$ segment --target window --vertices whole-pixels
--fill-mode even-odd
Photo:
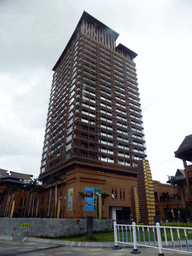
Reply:
[[[89,138],[90,140],[95,141],[95,137],[93,136],[89,136]]]
[[[66,132],[68,134],[72,132],[73,128],[73,126],[72,126],[68,128]]]
[[[66,137],[66,143],[69,142],[72,138],[72,134]]]
[[[123,198],[125,201],[125,189],[123,187]]]
[[[94,150],[95,150],[95,145],[93,144],[89,144],[89,149]]]
[[[71,152],[69,152],[65,154],[65,160],[69,159],[71,156]]]
[[[91,153],[89,153],[89,158],[94,159],[95,159],[95,154]]]
[[[84,134],[81,134],[81,138],[86,139],[88,139],[88,135]]]
[[[113,154],[113,150],[102,147],[98,149],[100,150],[100,151],[104,153]]]
[[[59,198],[61,201],[62,197],[62,189],[60,192],[60,196]]]
[[[115,188],[115,199],[117,199],[117,188]]]
[[[95,128],[91,128],[90,126],[89,130],[90,132],[95,133]]]
[[[83,125],[82,124],[82,129],[86,131],[88,131],[88,127]]]
[[[99,155],[99,160],[102,161],[112,163],[114,163],[114,159],[111,157],[107,157],[103,155],[101,155],[100,157]]]
[[[81,152],[81,156],[87,158],[87,152]]]
[[[86,148],[88,148],[88,144],[86,143],[81,143],[81,147]]]
[[[70,143],[65,146],[65,151],[68,151],[70,148],[71,150],[72,144],[73,143]]]
[[[114,198],[114,190],[113,186],[111,191],[112,197],[113,200]]]

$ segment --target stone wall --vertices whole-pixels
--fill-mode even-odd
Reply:
[[[52,237],[72,234],[85,233],[87,232],[87,219],[54,219],[46,218],[42,219],[38,218],[0,218],[0,235],[3,236],[3,235],[14,236],[17,234],[22,234],[22,236],[48,236]],[[113,226],[113,220],[105,220],[93,219],[93,231],[108,230],[112,230]]]

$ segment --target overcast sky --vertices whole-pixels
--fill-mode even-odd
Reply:
[[[182,161],[174,157],[174,153],[183,141],[184,137],[192,133],[191,128],[192,66],[192,0],[163,0],[159,1],[151,0],[68,0],[8,0],[0,0],[0,167],[7,170],[32,174],[36,177],[39,175],[49,98],[53,74],[52,69],[71,36],[84,10],[120,34],[118,41],[137,53],[135,60],[137,67],[137,73],[143,116],[144,128],[148,158],[152,173],[153,179],[166,182],[168,175],[174,175],[178,168],[183,168]]]

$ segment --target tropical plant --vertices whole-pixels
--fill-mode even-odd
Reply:
[[[172,209],[167,208],[166,210],[165,208],[165,218],[169,220],[169,222],[172,222],[173,220],[173,214],[171,210]]]
[[[168,203],[170,198],[169,193],[170,192],[162,192],[162,194],[161,198],[163,202],[167,202]]]
[[[181,217],[182,222],[187,223],[187,218],[191,217],[190,216],[190,212],[189,208],[181,208],[179,209],[180,215],[180,219]]]
[[[172,182],[176,179],[175,176],[171,176],[167,175],[168,177],[168,179],[167,183],[174,183]]]
[[[23,200],[24,199],[23,201],[22,212],[21,216],[24,216],[25,217],[27,212],[28,200],[29,200],[30,192],[32,188],[33,184],[32,183],[34,182],[30,181],[31,182],[27,183],[22,186],[22,190],[24,191],[24,196]],[[26,192],[28,192],[27,194],[27,198],[25,201],[26,196],[26,194],[25,196]]]
[[[45,188],[42,187],[39,183],[37,179],[34,179],[32,182],[31,186],[31,190],[29,194],[32,195],[33,195],[32,204],[31,215],[32,217],[34,213],[35,199],[36,199],[34,195],[37,194],[38,196],[36,207],[36,212],[35,214],[36,218],[38,214],[39,198],[39,194],[43,192],[44,192]]]

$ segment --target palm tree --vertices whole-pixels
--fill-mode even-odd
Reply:
[[[165,217],[167,218],[171,218],[168,216],[170,211],[169,212],[168,203],[170,198],[169,193],[170,192],[162,192],[162,194],[161,198],[163,202],[167,202],[167,206],[165,212]]]
[[[28,202],[30,193],[30,189],[31,191],[33,184],[32,186],[32,181],[29,182],[31,183],[27,183],[22,186],[22,188],[24,192],[24,193],[28,192],[26,202],[24,198],[23,202],[22,215],[23,216],[25,217],[26,215]],[[25,207],[24,214],[23,212],[24,206]]]
[[[38,192],[39,188],[41,185],[39,185],[37,179],[34,179],[31,184],[31,190],[29,194],[30,195],[31,195],[30,205],[28,214],[29,217],[29,214],[30,210],[31,210],[31,215],[32,217],[34,212],[35,196],[33,196],[34,194]],[[30,209],[31,207],[31,202],[32,204],[32,209],[31,209]]]
[[[170,200],[169,192],[162,192],[162,198],[163,202],[167,202],[167,206],[168,206],[169,198]]]
[[[36,210],[35,215],[37,218],[38,213],[39,201],[39,196],[41,192],[42,194],[45,190],[45,188],[40,185],[37,179],[36,178],[33,182],[31,192],[30,190],[30,194],[37,194],[38,196],[36,207]],[[32,210],[32,211],[31,215],[33,216],[34,209],[35,197],[33,197]]]
[[[59,175],[59,173],[53,173],[55,174],[51,174],[49,180],[47,182],[48,185],[50,185],[54,184],[55,182],[55,207],[54,205],[55,209],[55,217],[56,219],[57,211],[57,185],[58,181],[62,182],[63,180]],[[52,196],[52,186],[51,186],[50,191],[49,201],[48,212],[48,217],[50,213],[51,194]]]

